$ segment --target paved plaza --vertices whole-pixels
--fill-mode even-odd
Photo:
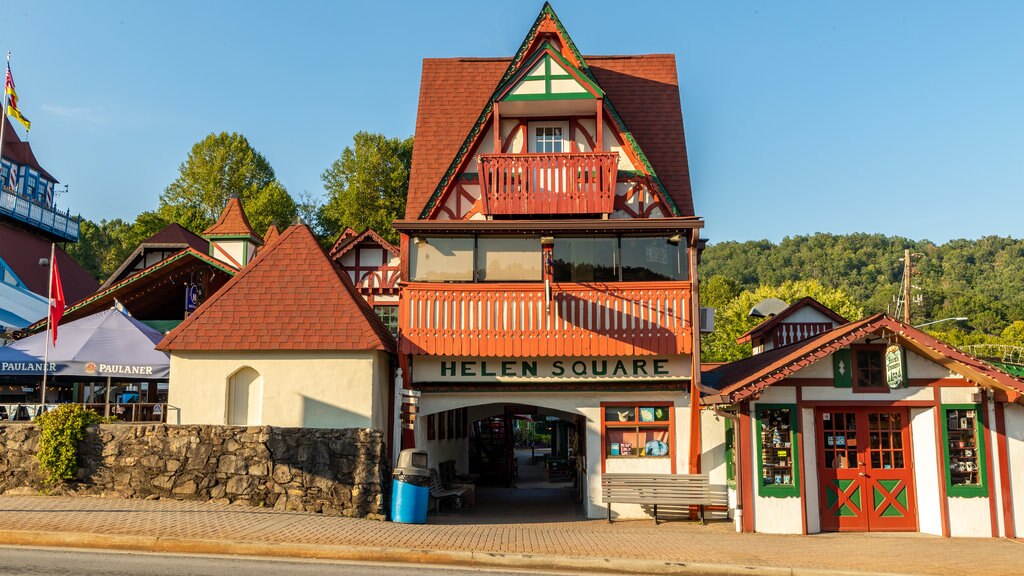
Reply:
[[[96,547],[130,547],[133,536],[181,543],[186,551],[196,551],[186,543],[193,541],[241,542],[259,545],[284,544],[314,545],[320,548],[349,547],[466,552],[722,564],[763,567],[797,567],[852,571],[921,574],[994,574],[1017,575],[1024,573],[1024,543],[994,539],[948,539],[916,534],[834,534],[807,536],[785,536],[735,533],[732,523],[714,522],[705,526],[685,521],[664,523],[656,527],[650,520],[609,523],[599,520],[528,521],[467,511],[431,516],[428,525],[418,526],[226,505],[168,500],[128,500],[88,497],[0,496],[0,518],[4,518],[1,540],[23,543],[28,532],[38,533],[42,541],[51,543],[63,536],[78,535],[70,541],[83,546],[82,536],[92,536]],[[104,538],[121,544],[104,546]]]

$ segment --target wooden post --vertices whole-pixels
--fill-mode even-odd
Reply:
[[[905,249],[904,254],[904,267],[903,288],[904,293],[903,322],[910,325],[911,319],[911,274],[912,270],[911,257],[911,253],[910,249]]]
[[[494,143],[494,148],[493,153],[498,154],[502,153],[500,126],[499,104],[496,100],[493,104],[493,127],[492,129],[494,133],[493,137]]]
[[[595,126],[596,136],[595,140],[596,146],[596,152],[603,152],[603,99],[599,98],[596,101],[596,122]]]

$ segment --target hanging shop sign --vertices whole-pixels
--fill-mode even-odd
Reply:
[[[189,284],[186,290],[186,307],[185,305],[186,312],[193,312],[198,308],[201,297],[200,289],[198,285],[194,284]]]
[[[887,347],[885,353],[885,362],[886,382],[889,388],[894,389],[906,386],[907,381],[906,356],[903,350],[900,346],[894,344]]]
[[[415,357],[414,362],[414,381],[418,382],[513,383],[518,382],[649,381],[687,379],[691,377],[691,361],[689,356],[675,355],[627,357],[503,358],[439,357]]]

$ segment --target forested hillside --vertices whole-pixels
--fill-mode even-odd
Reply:
[[[865,313],[885,312],[900,288],[903,251],[907,248],[924,255],[914,261],[918,272],[912,279],[915,296],[920,295],[921,302],[912,306],[912,323],[917,324],[950,317],[968,317],[966,322],[936,324],[931,331],[958,345],[986,342],[1024,343],[1024,240],[991,236],[975,240],[955,240],[942,244],[874,234],[789,236],[777,244],[768,241],[724,242],[709,245],[704,252],[701,265],[702,305],[718,307],[718,327],[724,331],[711,342],[704,360],[735,359],[739,349],[728,350],[728,335],[741,334],[746,328],[729,325],[729,315],[723,315],[731,302],[735,309],[751,300],[753,291],[763,286],[758,295],[774,295],[786,283],[785,300],[792,301],[794,281],[816,280],[821,286],[815,289],[838,290]],[[743,320],[744,326],[752,326],[756,320]]]

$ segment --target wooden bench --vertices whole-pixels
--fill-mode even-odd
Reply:
[[[462,498],[467,491],[467,488],[458,488],[448,489],[442,484],[440,476],[437,469],[431,468],[430,474],[429,497],[435,501],[435,511],[440,514],[441,512],[441,503],[444,501],[452,502],[452,508],[460,507]]]
[[[665,474],[607,473],[602,475],[602,499],[608,506],[608,521],[612,522],[611,503],[632,503],[653,506],[655,524],[658,525],[658,505],[691,506],[698,506],[700,522],[704,524],[704,508],[711,505],[711,495],[708,476],[704,474],[683,475],[679,474]]]

